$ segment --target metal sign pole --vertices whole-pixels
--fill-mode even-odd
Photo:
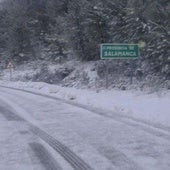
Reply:
[[[10,66],[9,70],[10,68],[10,81],[12,81],[12,68]]]
[[[109,69],[108,62],[109,64],[108,60],[105,60],[106,71],[105,71],[106,85],[106,89],[108,89],[109,83]]]
[[[12,80],[12,73],[13,75],[12,71],[14,70],[12,70],[14,67],[13,63],[10,61],[7,66],[7,69],[9,69],[9,75],[10,73],[9,78],[11,82]]]
[[[133,82],[133,63],[131,61],[130,68],[130,83],[132,86]]]

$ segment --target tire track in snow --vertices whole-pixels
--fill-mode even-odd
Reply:
[[[17,115],[18,118],[26,122],[30,126],[30,130],[37,136],[40,138],[50,146],[57,152],[72,166],[74,170],[93,170],[85,161],[78,156],[71,150],[66,146],[56,139],[47,133],[43,130],[41,129],[36,125],[35,125],[24,118],[21,117]],[[34,144],[30,146],[36,150],[37,150]],[[40,151],[39,153],[35,152],[40,156]],[[15,113],[11,112],[11,115]],[[43,159],[45,158],[40,158]],[[56,170],[58,170],[57,168]]]
[[[50,154],[44,146],[38,143],[33,142],[35,143],[30,143],[29,145],[33,151],[40,161],[42,165],[43,165],[46,170],[62,170],[62,169],[56,161]]]
[[[2,86],[1,84],[0,87],[17,91],[25,92],[31,94],[35,95],[40,96],[51,99],[63,102],[67,104],[81,108],[96,114],[106,117],[110,118],[118,122],[140,129],[148,133],[157,137],[163,138],[169,141],[170,141],[170,127],[165,126],[158,124],[149,122],[135,118],[127,116],[122,116],[117,114],[113,115],[110,115],[106,114],[106,112],[100,109],[100,110],[95,108],[91,108],[88,106],[72,102],[62,99],[44,94],[38,93],[39,92],[34,92],[27,90],[17,88]]]
[[[98,150],[100,154],[104,156],[114,164],[118,169],[123,170],[143,170],[142,168],[138,166],[138,164],[129,158],[123,153],[116,149],[112,147],[113,148],[107,147],[99,147]]]
[[[79,157],[72,151],[66,146],[48,134],[44,131],[33,125],[31,125],[31,131],[39,137],[44,141],[47,143],[56,151],[76,170],[93,170],[90,166]]]
[[[1,101],[0,102],[0,114],[1,114],[7,119],[5,120],[12,121],[24,121],[24,119],[19,116],[13,112],[12,112],[10,107],[5,103]]]

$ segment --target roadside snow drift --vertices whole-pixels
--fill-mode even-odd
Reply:
[[[165,126],[169,126],[170,122],[170,91],[163,92],[150,94],[142,94],[145,92],[137,91],[130,91],[108,90],[94,91],[90,90],[70,88],[66,87],[62,87],[55,85],[50,85],[46,83],[36,82],[37,83],[29,82],[18,82],[0,81],[0,85],[11,87],[19,88],[50,95],[55,96],[62,99],[85,105],[89,107],[100,109],[104,111],[107,115],[111,116],[117,114],[128,117],[139,119],[150,122],[160,124]]]

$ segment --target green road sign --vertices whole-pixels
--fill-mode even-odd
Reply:
[[[139,55],[139,48],[137,44],[101,44],[101,59],[136,59]]]

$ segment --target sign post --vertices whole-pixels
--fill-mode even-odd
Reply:
[[[101,59],[108,59],[106,60],[115,59],[137,59],[139,55],[139,46],[136,44],[116,44],[104,43],[106,44],[101,44],[101,51],[100,55]],[[106,88],[108,88],[108,68],[107,68],[106,69]],[[133,74],[134,73],[131,73],[130,82],[132,85]],[[107,66],[106,64],[106,68]]]
[[[108,89],[109,85],[109,68],[107,60],[105,63],[106,71],[105,71],[106,85],[106,89]]]
[[[8,68],[10,72],[10,82],[12,79],[12,73],[14,66],[12,62],[10,60],[7,66],[7,70]]]

